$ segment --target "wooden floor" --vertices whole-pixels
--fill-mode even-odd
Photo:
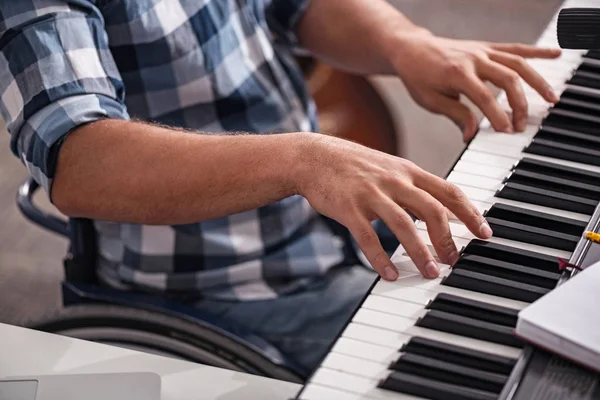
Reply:
[[[0,322],[20,324],[29,319],[33,319],[59,306],[59,284],[61,277],[61,260],[66,250],[66,241],[29,224],[17,211],[14,200],[17,188],[26,176],[26,170],[10,152],[8,146],[9,137],[0,126]],[[475,38],[488,40],[534,42],[553,14],[560,0],[390,0],[417,22],[440,34],[462,38]],[[406,156],[432,172],[443,176],[463,147],[457,130],[443,118],[434,117],[416,107],[408,97],[404,96],[398,101],[406,111],[402,118],[408,142],[405,152]],[[401,92],[402,87],[395,82]]]

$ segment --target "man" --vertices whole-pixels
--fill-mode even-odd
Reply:
[[[350,242],[338,223],[348,228],[376,272],[389,281],[399,277],[370,222],[381,219],[401,242],[424,276],[434,279],[439,273],[438,263],[417,235],[406,209],[425,221],[441,262],[452,263],[458,256],[448,226],[448,208],[478,237],[488,238],[493,234],[484,219],[456,187],[406,161],[343,140],[307,132],[317,131],[315,108],[292,56],[293,49],[304,49],[335,66],[360,74],[396,74],[402,79],[417,102],[432,111],[446,115],[459,125],[468,141],[477,131],[477,119],[458,99],[462,93],[480,107],[498,131],[520,131],[526,126],[527,108],[520,77],[550,101],[558,100],[545,81],[524,63],[524,57],[556,58],[558,51],[518,45],[505,45],[442,39],[417,26],[382,0],[0,0],[0,107],[12,138],[11,148],[66,216],[95,218],[99,245],[98,276],[106,286],[159,292],[236,320],[261,334],[308,369],[315,366],[373,281],[371,273],[356,263]],[[513,110],[512,120],[502,111],[483,81],[489,81],[506,90]],[[258,136],[251,133],[287,133]]]

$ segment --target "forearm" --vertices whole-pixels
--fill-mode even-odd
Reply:
[[[301,144],[308,141],[308,134],[266,135],[205,135],[172,130],[150,125],[125,121],[105,120],[82,126],[68,136],[60,150],[57,170],[52,189],[52,198],[57,207],[69,216],[148,224],[182,224],[217,218],[252,209],[295,194],[296,189],[292,177],[297,153]]]
[[[392,74],[394,70],[388,58],[391,46],[400,46],[404,40],[415,34],[429,34],[426,30],[414,24],[395,8],[383,0],[312,0],[298,26],[298,35],[301,43],[316,56],[326,62],[339,68],[362,74]]]

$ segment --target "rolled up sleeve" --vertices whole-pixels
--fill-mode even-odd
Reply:
[[[80,125],[104,118],[129,119],[124,102],[124,86],[115,63],[110,52],[101,14],[91,1],[79,0],[68,1],[46,0],[0,0],[0,111],[11,136],[11,150],[25,164],[31,175],[50,194],[60,148],[67,134]]]
[[[266,18],[269,28],[274,34],[280,43],[295,49],[301,49],[297,34],[298,23],[309,5],[310,0],[271,0],[266,9]]]

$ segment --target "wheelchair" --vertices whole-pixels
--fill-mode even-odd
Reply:
[[[91,220],[75,218],[67,221],[45,212],[35,205],[32,197],[40,187],[31,177],[20,186],[17,196],[17,204],[23,215],[32,222],[54,233],[66,237],[71,241],[64,263],[65,278],[61,284],[63,309],[54,312],[39,320],[29,323],[27,327],[38,330],[184,360],[206,365],[297,383],[304,382],[310,372],[295,364],[270,343],[234,322],[188,306],[143,293],[121,291],[100,286],[95,275],[96,246],[94,226]]]

